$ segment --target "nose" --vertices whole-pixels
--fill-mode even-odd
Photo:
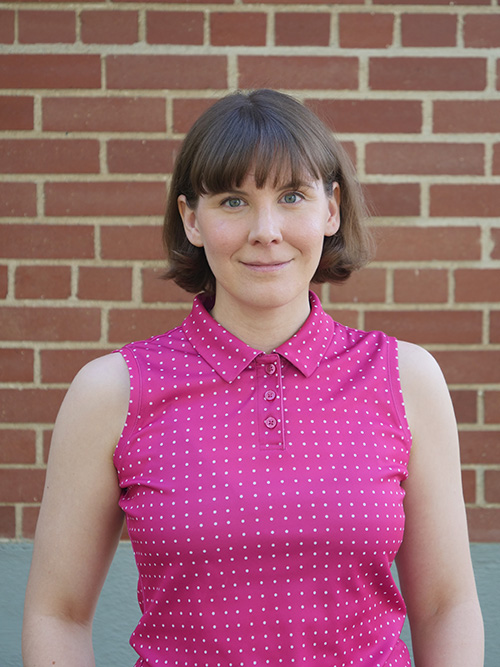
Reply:
[[[282,242],[281,220],[278,212],[274,211],[271,206],[264,205],[256,208],[253,212],[249,234],[249,243],[254,244],[259,243],[263,245],[268,245],[274,243]]]

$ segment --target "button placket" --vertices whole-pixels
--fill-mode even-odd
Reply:
[[[259,437],[260,449],[284,449],[284,434],[281,373],[281,363],[279,355],[262,355],[256,359],[257,365],[257,396],[259,420]]]

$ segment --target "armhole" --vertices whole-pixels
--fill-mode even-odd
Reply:
[[[141,386],[142,388],[140,368],[135,357],[131,351],[127,347],[114,351],[114,353],[121,354],[127,366],[129,372],[130,390],[129,402],[127,416],[121,435],[116,446],[113,458],[116,465],[124,449],[129,443],[133,433],[135,432],[140,410],[140,406],[142,397]]]
[[[401,429],[402,429],[408,442],[408,452],[412,442],[412,436],[407,417],[401,383],[399,367],[399,348],[397,339],[393,337],[388,337],[389,357],[388,361],[389,379],[392,399]]]

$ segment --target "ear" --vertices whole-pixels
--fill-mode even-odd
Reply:
[[[332,182],[332,193],[328,198],[328,217],[325,226],[325,236],[333,236],[338,230],[340,226],[340,188],[338,182]]]
[[[187,238],[191,244],[197,247],[203,247],[203,243],[198,225],[196,210],[190,207],[184,194],[180,194],[177,200],[178,209],[183,222],[184,230]]]

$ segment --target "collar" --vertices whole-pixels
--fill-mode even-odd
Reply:
[[[257,357],[264,352],[251,347],[236,337],[214,320],[209,311],[213,304],[213,299],[204,295],[197,295],[194,300],[191,314],[183,321],[182,328],[188,340],[200,356],[227,382],[231,382]],[[300,329],[288,340],[277,348],[274,353],[281,355],[291,363],[306,377],[311,376],[319,365],[329,346],[333,337],[335,324],[331,317],[325,313],[317,296],[311,291],[309,295],[311,309],[310,314]]]

